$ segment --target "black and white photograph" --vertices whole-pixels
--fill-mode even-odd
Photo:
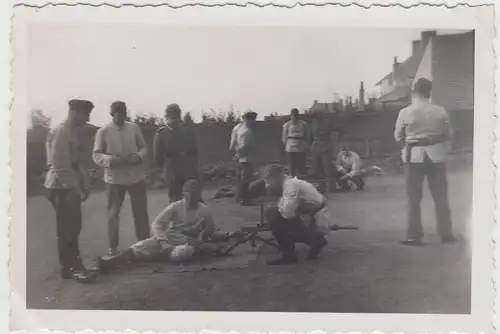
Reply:
[[[491,8],[442,8],[422,5],[414,9],[394,8],[390,20],[387,8],[236,8],[122,8],[56,5],[41,8],[17,7],[13,20],[13,104],[11,142],[13,174],[11,235],[11,283],[17,308],[11,316],[18,329],[155,330],[147,313],[170,320],[172,311],[181,311],[185,327],[189,325],[189,314],[221,314],[222,318],[260,314],[353,316],[345,330],[363,329],[362,316],[415,316],[416,326],[400,317],[399,328],[384,324],[364,330],[425,331],[423,316],[438,329],[492,333],[493,263],[494,168],[493,163],[494,94]],[[106,322],[106,311],[129,311],[122,321]],[[87,311],[103,311],[94,323],[81,320]],[[272,328],[293,331],[301,329],[282,323]],[[322,322],[310,322],[307,329],[322,329]],[[146,323],[134,328],[135,317]]]

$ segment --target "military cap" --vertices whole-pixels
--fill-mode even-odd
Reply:
[[[69,108],[76,111],[88,112],[89,113],[93,110],[94,106],[94,105],[91,101],[85,100],[75,99],[71,99],[73,100],[68,101]]]
[[[186,192],[194,190],[200,190],[200,185],[197,179],[189,179],[184,183],[183,187],[183,191]]]
[[[175,103],[174,104],[170,104],[166,107],[165,114],[168,116],[180,116],[181,114],[181,109],[179,105]]]
[[[126,103],[122,101],[115,101],[111,104],[110,109],[110,114],[113,115],[116,113],[126,113],[127,111]]]
[[[432,89],[432,81],[428,80],[430,79],[423,78],[419,78],[416,82],[413,88],[413,91],[416,93],[424,95],[430,95],[430,93]]]
[[[247,119],[256,120],[257,116],[257,113],[252,111],[247,111],[249,112],[244,113],[242,117],[245,119]]]

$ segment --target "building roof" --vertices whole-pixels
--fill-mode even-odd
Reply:
[[[399,101],[403,100],[408,99],[410,92],[410,87],[406,86],[396,86],[392,91],[380,97],[377,101],[380,102],[384,103],[389,102]]]
[[[310,109],[310,112],[334,112],[336,111],[334,103],[325,103],[317,102],[315,101]]]
[[[432,43],[432,69],[433,83],[432,102],[449,110],[472,110],[474,107],[474,30],[466,33],[450,35],[439,35],[434,37]]]

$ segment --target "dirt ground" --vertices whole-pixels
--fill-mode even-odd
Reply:
[[[47,200],[41,196],[28,197],[27,230],[27,304],[28,308],[69,309],[190,310],[237,311],[410,313],[470,313],[471,259],[468,246],[466,222],[471,208],[472,174],[469,170],[449,174],[451,205],[455,230],[464,240],[456,244],[441,245],[435,231],[433,204],[429,193],[426,189],[422,206],[427,246],[413,248],[400,245],[397,241],[405,235],[405,204],[404,181],[401,175],[373,177],[368,180],[366,191],[330,195],[329,204],[339,224],[357,224],[361,230],[333,233],[321,258],[314,261],[302,261],[296,265],[281,267],[255,266],[241,269],[199,272],[132,275],[125,272],[119,275],[102,276],[97,284],[85,285],[61,280],[58,275],[54,214]],[[105,198],[103,193],[94,193],[84,207],[84,225],[80,241],[82,254],[87,265],[91,265],[95,257],[107,252]],[[241,208],[228,199],[217,202],[208,201],[222,230],[234,230],[246,221],[258,221],[259,208]],[[127,199],[122,214],[120,246],[126,247],[135,241],[130,206]],[[151,218],[163,208],[167,200],[166,194],[153,190],[149,196],[149,210]],[[204,198],[211,197],[209,191]]]

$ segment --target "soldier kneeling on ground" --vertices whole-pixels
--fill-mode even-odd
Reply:
[[[337,158],[336,164],[337,170],[338,184],[341,190],[346,191],[350,190],[351,186],[351,182],[356,186],[356,190],[364,190],[365,184],[364,178],[365,172],[363,168],[363,163],[360,157],[357,153],[346,148],[342,148]]]
[[[183,187],[183,199],[168,205],[155,219],[152,224],[152,237],[138,242],[127,249],[114,256],[98,257],[98,268],[100,272],[105,272],[119,265],[132,262],[159,260],[177,262],[188,262],[203,254],[217,254],[222,247],[220,243],[201,243],[208,240],[222,242],[229,241],[230,234],[216,233],[212,215],[207,206],[200,202],[200,186],[198,180],[188,180]]]
[[[309,182],[295,178],[285,176],[283,167],[278,165],[270,165],[264,173],[265,186],[271,190],[281,188],[281,196],[278,202],[277,206],[268,208],[265,213],[266,221],[269,225],[273,235],[280,247],[281,255],[278,259],[268,262],[272,265],[279,265],[296,263],[297,259],[295,251],[295,243],[304,243],[308,245],[310,249],[308,257],[310,259],[316,258],[319,253],[327,243],[325,236],[328,232],[329,226],[332,222],[327,217],[326,198]]]

